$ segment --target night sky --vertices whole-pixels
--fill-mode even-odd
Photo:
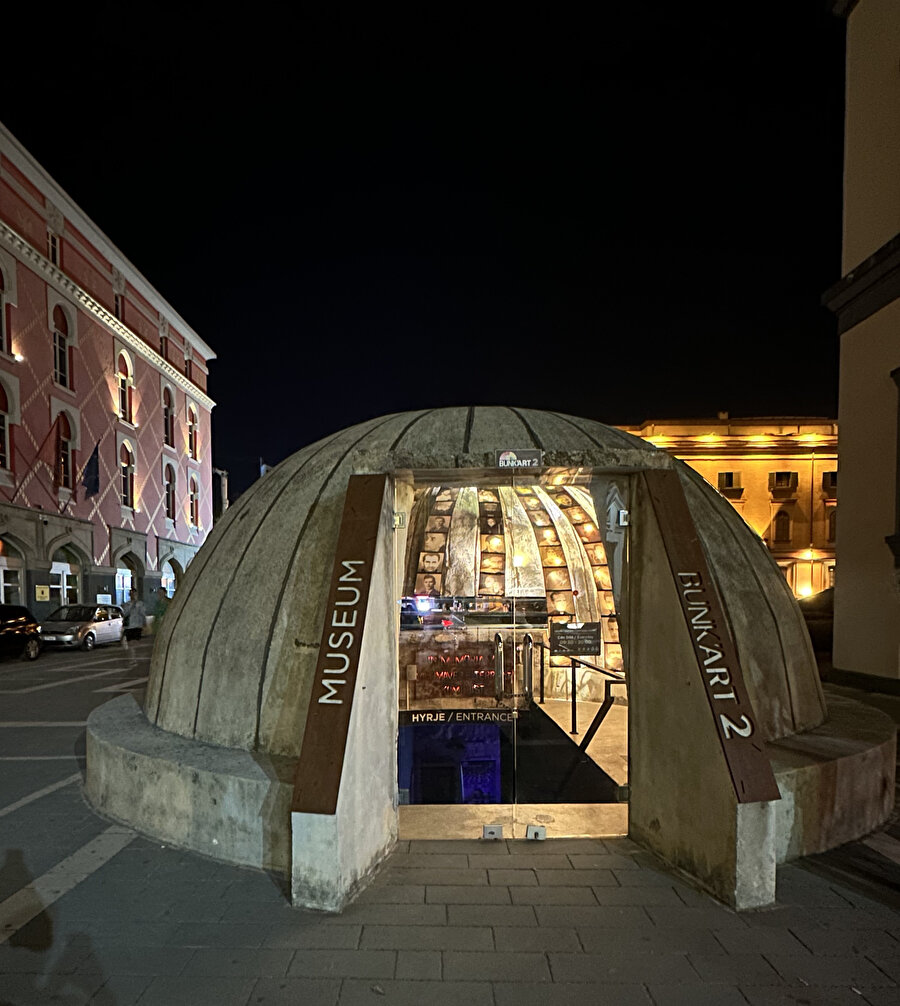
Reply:
[[[79,4],[70,30],[22,21],[21,65],[7,78],[0,119],[218,355],[211,365],[215,464],[231,471],[233,497],[257,476],[259,456],[271,464],[334,430],[389,412],[454,405],[497,404],[552,409],[616,424],[676,416],[837,414],[836,324],[819,299],[840,274],[844,24],[818,0],[778,5],[720,4],[714,16],[701,4],[610,3],[589,20],[562,12],[489,14],[452,5],[389,20],[387,13],[283,13],[263,4],[231,16],[222,5],[190,10]]]

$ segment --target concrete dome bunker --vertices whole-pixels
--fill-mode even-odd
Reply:
[[[683,464],[636,438],[590,420],[525,409],[478,407],[398,413],[345,429],[296,453],[244,494],[215,528],[184,577],[156,641],[144,710],[127,695],[98,709],[88,723],[87,794],[98,809],[150,835],[226,860],[290,873],[295,903],[337,910],[365,882],[397,837],[397,601],[405,540],[391,518],[411,505],[414,471],[465,479],[495,468],[497,451],[526,448],[543,451],[544,468],[591,471],[598,486],[613,479],[631,499],[630,556],[623,618],[629,686],[630,834],[697,877],[725,901],[743,907],[773,901],[775,861],[840,844],[877,826],[889,814],[894,744],[891,726],[851,702],[827,714],[805,626],[780,572],[763,545],[724,499]],[[334,813],[291,811],[294,774],[308,790],[332,755],[303,764],[304,739],[328,608],[329,584],[351,475],[385,475],[375,526],[370,584],[343,761],[331,766],[338,785]],[[774,771],[782,798],[741,802],[703,686],[703,665],[678,588],[698,589],[690,578],[679,581],[665,550],[678,533],[665,528],[653,487],[661,480],[684,502],[681,532],[698,540],[710,591],[721,600],[721,627],[731,639],[753,720],[753,743]],[[735,716],[733,726],[740,736],[746,722]]]

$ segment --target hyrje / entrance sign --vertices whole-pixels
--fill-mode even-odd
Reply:
[[[295,773],[292,812],[334,814],[336,809],[359,662],[386,479],[386,475],[352,475],[349,481],[337,544],[325,618],[300,756]]]
[[[758,731],[753,708],[744,683],[736,648],[677,472],[669,470],[649,470],[644,473],[701,677],[712,712],[715,726],[739,803],[780,800],[780,794],[765,748],[765,741]]]

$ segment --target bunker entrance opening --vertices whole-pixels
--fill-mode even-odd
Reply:
[[[402,584],[399,649],[398,789],[400,805],[591,805],[627,801],[627,682],[620,617],[626,572],[628,479],[583,469],[491,470],[419,473],[408,488],[406,546],[400,573]]]

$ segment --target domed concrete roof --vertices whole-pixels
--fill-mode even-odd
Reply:
[[[299,755],[346,488],[351,474],[413,470],[493,467],[496,450],[532,447],[543,449],[547,466],[629,470],[676,467],[721,593],[762,735],[769,740],[818,726],[825,713],[815,662],[803,620],[785,581],[766,548],[725,499],[691,469],[642,440],[600,423],[550,412],[500,407],[462,407],[392,414],[342,430],[293,454],[243,494],[215,527],[190,567],[167,613],[153,654],[146,706],[148,719],[167,731],[220,745],[289,756]]]

